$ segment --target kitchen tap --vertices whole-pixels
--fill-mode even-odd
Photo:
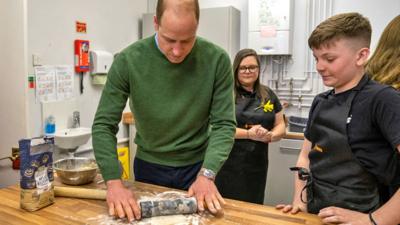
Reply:
[[[302,106],[303,98],[301,90],[299,90],[298,101],[298,109],[301,110]]]
[[[74,111],[73,114],[72,119],[73,123],[72,127],[75,128],[79,128],[80,126],[80,115],[79,111]]]

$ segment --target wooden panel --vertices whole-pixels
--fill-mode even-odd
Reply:
[[[291,139],[295,139],[304,140],[304,133],[292,132],[287,132],[285,136],[282,138]]]
[[[124,114],[123,112],[122,118],[122,122],[125,124],[134,124],[135,122],[133,115],[131,112],[125,112]]]

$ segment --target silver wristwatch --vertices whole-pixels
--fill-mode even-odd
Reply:
[[[201,168],[198,174],[198,176],[203,176],[209,179],[214,181],[215,180],[215,176],[216,176],[215,172],[209,169],[205,168]]]

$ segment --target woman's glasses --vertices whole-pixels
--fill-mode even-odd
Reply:
[[[249,66],[240,66],[238,70],[240,74],[241,73],[246,73],[247,71],[251,73],[252,73],[256,72],[259,68],[259,66],[255,65],[251,65]]]

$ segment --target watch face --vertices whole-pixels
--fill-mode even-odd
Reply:
[[[206,169],[202,169],[201,174],[206,177],[210,179],[214,179],[215,178],[215,174],[212,170]]]

